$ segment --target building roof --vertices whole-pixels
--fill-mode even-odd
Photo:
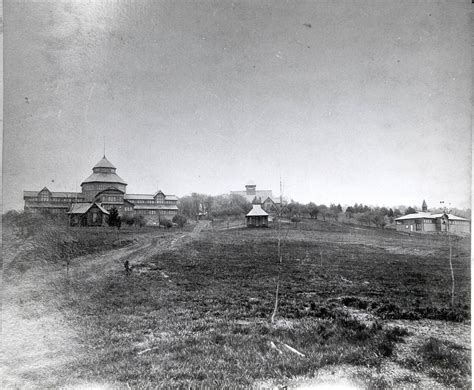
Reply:
[[[451,214],[447,214],[448,218],[448,220],[468,221],[469,221],[468,219]],[[439,213],[437,214],[433,214],[433,217],[437,218],[441,218],[444,214],[443,213]]]
[[[83,194],[82,193],[72,192],[51,192],[50,190],[51,196],[52,197],[56,197],[79,198],[83,198]],[[23,191],[24,198],[25,197],[37,197],[42,190],[40,191]]]
[[[270,190],[256,190],[254,195],[248,195],[246,191],[231,191],[231,195],[239,195],[244,197],[248,202],[252,202],[253,201],[255,197],[259,198],[263,201],[267,199],[268,197],[272,197],[272,191]]]
[[[123,179],[121,178],[115,173],[109,172],[111,173],[93,173],[81,183],[81,187],[84,183],[98,182],[111,183],[115,183],[127,185]]]
[[[246,217],[255,216],[268,216],[269,214],[264,211],[259,204],[254,204],[252,208],[248,214],[247,213]]]
[[[441,213],[433,214],[429,212],[417,212],[419,213],[414,213],[403,216],[395,219],[397,221],[409,220],[425,218],[428,219],[436,219],[440,218],[445,214]],[[469,220],[452,214],[447,214],[448,216],[448,220],[468,221]]]
[[[280,198],[278,197],[274,197],[268,196],[270,197],[265,198],[262,203],[263,203],[269,199],[274,203],[276,204],[280,204]]]
[[[111,168],[116,169],[116,168],[104,155],[103,158],[92,168]]]
[[[72,204],[70,210],[66,213],[69,214],[85,214],[89,209],[95,205],[105,214],[109,215],[109,212],[103,208],[100,204],[96,203],[74,203],[76,204]]]
[[[395,219],[396,220],[407,220],[423,218],[427,218],[436,219],[431,213],[427,212],[418,212],[416,213],[408,214]]]
[[[125,194],[124,197],[124,199],[131,200],[154,200],[154,196],[151,194]]]

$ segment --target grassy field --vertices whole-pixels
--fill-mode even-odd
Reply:
[[[297,225],[285,223],[282,233],[284,237],[279,306],[275,324],[269,321],[273,309],[276,281],[278,275],[276,229],[209,229],[193,236],[180,232],[146,232],[149,237],[159,236],[166,241],[152,241],[160,250],[137,253],[118,247],[115,266],[105,267],[107,252],[100,257],[74,260],[72,278],[55,278],[48,296],[74,334],[78,352],[73,360],[64,362],[48,382],[51,387],[93,383],[125,388],[178,387],[253,387],[292,386],[335,379],[341,371],[353,387],[360,388],[394,388],[442,387],[470,388],[470,256],[468,239],[453,241],[453,263],[455,278],[455,308],[450,307],[451,280],[446,237],[439,236],[407,236],[391,231],[360,228],[314,221],[305,221]],[[123,258],[131,259],[133,271],[127,275],[121,266]]]

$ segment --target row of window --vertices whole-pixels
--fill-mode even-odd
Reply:
[[[76,198],[66,197],[53,197],[45,196],[41,196],[39,197],[34,197],[28,198],[29,201],[44,202],[67,203],[70,203],[76,200]],[[81,198],[78,199],[82,199],[82,196]]]
[[[159,215],[163,216],[170,215],[176,215],[178,211],[174,210],[136,210],[136,213],[142,215]]]
[[[469,221],[454,220],[450,220],[449,223],[451,225],[465,225],[469,223]],[[423,220],[425,224],[431,224],[436,223],[435,220],[427,219],[425,219]],[[412,222],[396,221],[397,226],[398,225],[401,225],[405,223],[412,224],[414,223]],[[418,223],[417,224],[418,226]]]
[[[156,199],[156,202],[153,198],[153,200],[135,199],[127,199],[131,202],[135,204],[160,204],[172,205],[177,203],[176,201],[168,200],[165,201],[163,198],[161,198]]]
[[[155,204],[155,201],[153,200],[147,200],[139,199],[135,200],[131,199],[127,199],[131,202],[135,204]]]
[[[107,168],[101,167],[103,168],[95,168],[92,170],[96,173],[112,173],[110,172],[114,173],[115,171],[115,169],[113,168]]]
[[[109,188],[117,186],[114,183],[113,185],[105,183],[95,183],[93,184],[87,184],[87,189],[102,190],[108,189]]]
[[[58,209],[52,208],[43,209],[33,208],[29,208],[28,211],[34,214],[48,213],[57,214],[65,213],[67,210],[68,209],[62,208]]]
[[[119,203],[123,202],[123,198],[120,196],[110,196],[106,195],[108,196],[103,196],[102,199],[103,202],[115,202]]]

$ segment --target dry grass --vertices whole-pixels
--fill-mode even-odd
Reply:
[[[413,313],[421,318],[465,319],[469,310],[469,263],[467,241],[456,242],[454,262],[457,284],[457,318],[449,318],[450,288],[445,243],[441,237],[406,237],[393,232],[352,228],[315,222],[305,222],[289,232],[285,246],[280,307],[275,325],[270,325],[276,274],[275,230],[240,229],[203,232],[179,243],[180,235],[172,236],[161,250],[153,252],[159,241],[144,249],[117,249],[117,253],[133,257],[134,272],[127,277],[118,261],[100,257],[75,262],[74,277],[66,284],[64,279],[55,279],[55,295],[48,293],[38,299],[58,307],[67,327],[73,330],[78,349],[72,364],[67,362],[55,369],[50,384],[102,383],[143,388],[154,386],[167,387],[247,387],[257,384],[289,383],[291,378],[306,378],[311,381],[328,368],[343,366],[357,367],[354,376],[356,382],[370,388],[401,386],[420,380],[415,365],[396,381],[382,370],[388,361],[396,365],[394,353],[409,335],[403,328],[385,326],[383,318],[405,318]],[[434,384],[454,383],[467,387],[468,369],[463,365],[459,373],[438,369]],[[348,310],[347,306],[371,315],[370,322]],[[416,361],[427,362],[422,349],[416,351]],[[306,356],[300,356],[283,345],[289,345]],[[408,248],[423,250],[409,255]],[[45,314],[28,311],[35,318]],[[463,350],[459,354],[465,358],[469,354]]]

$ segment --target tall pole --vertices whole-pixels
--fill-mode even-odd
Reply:
[[[281,274],[282,255],[281,252],[281,228],[282,206],[282,186],[281,173],[280,176],[280,203],[278,217],[278,270],[277,283],[275,295],[275,303],[273,312],[271,318],[271,323],[273,323],[278,309],[279,297],[280,276]]]
[[[445,217],[446,228],[446,232],[448,237],[449,255],[449,261],[451,276],[451,282],[452,280],[451,289],[451,307],[454,308],[455,285],[454,270],[453,271],[452,257],[452,243],[450,231],[450,227],[449,214],[450,210],[444,206],[443,211],[443,213]],[[442,201],[439,203],[443,204],[446,202]],[[450,202],[449,205],[451,205]]]

